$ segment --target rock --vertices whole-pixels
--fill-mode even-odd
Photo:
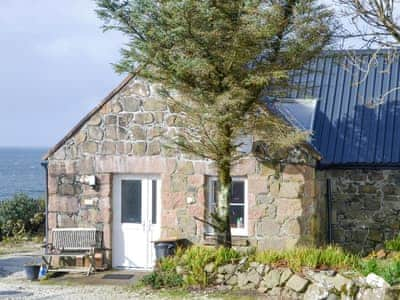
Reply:
[[[140,101],[140,100],[133,97],[128,97],[130,98],[126,98],[121,101],[123,106],[124,111],[130,112],[134,112],[139,111],[141,102]]]
[[[253,284],[258,285],[260,283],[261,279],[261,277],[259,273],[254,269],[253,269],[248,273],[247,278],[247,280],[251,283],[255,283]]]
[[[247,274],[245,273],[240,272],[238,273],[237,274],[237,283],[239,288],[241,288],[245,286],[248,282],[247,278]]]
[[[278,297],[276,296],[281,296],[283,289],[284,288],[278,287],[274,287],[268,294],[271,296]]]
[[[259,274],[262,276],[264,274],[265,266],[266,265],[260,264],[259,264],[256,269],[256,270],[258,273]]]
[[[216,282],[217,284],[221,284],[224,283],[225,279],[225,276],[221,274],[217,274],[216,278]]]
[[[304,300],[314,300],[325,299],[328,297],[329,293],[325,288],[317,284],[311,284],[307,289],[304,295]]]
[[[101,128],[100,128],[96,126],[88,126],[88,130],[87,135],[89,139],[97,140],[101,140],[102,139],[104,134]]]
[[[139,124],[148,124],[153,122],[154,121],[154,117],[152,113],[146,112],[144,113],[136,113],[135,116],[135,122]]]
[[[392,298],[386,298],[385,295],[385,288],[377,288],[373,289],[369,288],[363,288],[359,290],[356,296],[356,299],[359,300],[389,300]],[[397,299],[399,298],[395,298],[393,299]]]
[[[248,259],[248,257],[243,257],[239,262],[238,264],[240,265],[244,265],[246,263]]]
[[[234,286],[238,284],[238,277],[237,275],[233,275],[229,277],[225,282],[225,283],[229,285]]]
[[[243,290],[255,290],[257,286],[255,283],[251,282],[242,287]]]
[[[260,293],[265,293],[268,289],[266,287],[262,286],[261,286],[256,290]]]
[[[118,122],[119,126],[125,127],[129,127],[128,126],[130,122],[133,118],[133,114],[129,113],[124,113],[126,114],[120,114],[118,118]]]
[[[305,277],[311,281],[319,285],[319,286],[323,286],[326,290],[331,291],[333,290],[335,286],[334,285],[333,280],[332,282],[333,277],[326,274],[331,274],[329,273],[324,272],[326,271],[316,272],[312,270],[305,270],[304,273]]]
[[[366,283],[372,288],[387,288],[391,286],[382,278],[373,273],[370,273],[366,278]]]
[[[387,254],[384,249],[380,249],[376,254],[376,255],[378,259],[382,259],[386,257],[387,255]]]
[[[336,294],[330,293],[326,299],[327,300],[339,300],[339,298]]]
[[[93,142],[84,142],[82,145],[82,150],[84,153],[88,153],[93,154],[97,152],[97,143]]]
[[[159,141],[155,141],[148,143],[147,151],[147,155],[159,155],[161,152],[161,145]]]
[[[229,275],[233,274],[234,273],[236,269],[236,265],[232,264],[227,264],[226,266],[225,264],[224,270],[225,268],[225,273]]]
[[[252,268],[256,269],[259,265],[259,263],[257,262],[250,262],[249,266]]]
[[[215,264],[211,262],[212,263],[209,263],[204,267],[204,271],[207,273],[212,273],[214,271],[215,265]]]
[[[282,286],[289,280],[293,273],[289,268],[285,268],[282,272],[280,278],[280,280],[279,285]]]
[[[146,133],[144,128],[140,126],[134,126],[130,129],[131,133],[131,136],[133,140],[145,140],[146,138]]]
[[[271,289],[279,285],[280,281],[280,278],[281,274],[279,270],[274,269],[264,276],[263,283],[262,285],[269,289]]]
[[[144,111],[164,111],[167,109],[167,105],[166,100],[162,99],[152,98],[148,98],[150,99],[145,100],[143,104],[143,107]]]
[[[133,143],[132,149],[132,153],[137,156],[143,156],[145,154],[146,148],[146,143],[142,142],[138,142],[134,144]]]
[[[344,292],[349,291],[354,284],[354,283],[352,280],[345,277],[340,274],[337,274],[337,275],[328,279],[328,284],[333,284],[334,288],[338,291],[340,292]]]
[[[289,279],[286,285],[288,287],[293,290],[297,292],[303,292],[306,288],[309,283],[310,282],[306,279],[295,274]]]

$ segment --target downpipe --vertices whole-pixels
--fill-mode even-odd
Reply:
[[[331,179],[328,178],[326,181],[326,204],[327,224],[327,238],[328,244],[331,244],[333,242],[332,231],[332,188]]]

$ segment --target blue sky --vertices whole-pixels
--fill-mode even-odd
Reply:
[[[0,146],[21,146],[48,147],[57,143],[79,120],[108,94],[123,78],[115,73],[110,64],[119,60],[119,50],[126,40],[119,32],[101,32],[101,22],[94,13],[95,5],[94,0],[0,0]],[[322,0],[329,4],[332,0]]]
[[[101,32],[101,23],[94,11],[94,0],[0,0],[0,146],[52,146],[61,138],[90,110],[124,78],[114,72],[111,63],[118,61],[119,51],[125,40],[123,36],[117,32]]]

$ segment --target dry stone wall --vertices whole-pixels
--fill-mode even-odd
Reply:
[[[181,153],[176,149],[165,147],[165,136],[173,136],[179,128],[179,115],[171,111],[162,97],[157,93],[156,86],[139,79],[132,79],[126,86],[92,116],[61,148],[49,157],[49,228],[62,227],[89,227],[95,226],[104,231],[105,247],[112,249],[112,190],[113,174],[159,174],[162,184],[162,209],[161,231],[162,237],[186,238],[194,242],[201,242],[204,238],[204,224],[194,220],[194,216],[204,219],[206,215],[207,177],[216,175],[212,162],[198,159]],[[234,167],[233,175],[246,177],[248,184],[248,243],[261,248],[283,248],[303,244],[315,243],[315,224],[319,221],[316,215],[315,174],[312,161],[306,161],[310,164],[287,164],[277,168],[263,162],[250,155]],[[97,185],[95,189],[82,183],[82,175],[96,175]],[[303,162],[296,153],[296,159]]]
[[[391,286],[382,278],[373,273],[365,277],[355,272],[344,272],[340,273],[334,270],[329,270],[317,271],[307,268],[303,268],[300,272],[296,272],[286,267],[277,267],[256,262],[247,263],[245,258],[238,263],[224,265],[216,268],[213,262],[205,266],[205,271],[210,282],[217,285],[222,290],[238,290],[256,291],[262,295],[253,294],[254,297],[264,295],[269,299],[302,299],[306,300],[327,299],[341,299],[373,300],[384,299],[389,300],[399,299],[400,295],[400,290],[395,286]],[[184,277],[186,273],[185,266],[178,266],[176,272]]]
[[[333,241],[346,249],[357,252],[367,253],[372,250],[382,248],[385,240],[394,238],[399,233],[400,195],[400,170],[393,169],[381,170],[355,169],[339,169],[335,170],[326,170],[318,172],[318,182],[320,187],[322,198],[320,202],[326,201],[326,178],[331,179],[332,210],[331,214],[332,218]]]

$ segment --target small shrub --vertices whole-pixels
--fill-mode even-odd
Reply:
[[[193,246],[184,251],[178,259],[178,264],[185,267],[187,273],[185,277],[185,284],[190,286],[191,285],[195,285],[206,286],[209,282],[209,278],[204,270],[205,267],[208,263],[213,262],[216,268],[222,265],[234,262],[241,258],[241,254],[237,250],[221,247],[215,248],[209,247]]]
[[[169,287],[190,286],[196,285],[205,287],[204,286],[208,285],[210,279],[204,269],[208,263],[213,262],[216,268],[225,264],[237,261],[241,258],[241,254],[237,250],[220,247],[218,248],[195,246],[185,249],[178,249],[175,256],[162,259],[158,264],[156,270],[141,281],[145,284],[151,286],[154,288]],[[178,266],[183,268],[185,273],[184,276],[177,274],[176,270]]]
[[[385,241],[384,245],[386,250],[395,251],[400,251],[400,235],[395,238],[391,240]]]
[[[358,268],[357,268],[359,272],[365,276],[371,273],[375,273],[376,275],[380,276],[385,279],[388,283],[392,285],[392,284],[399,283],[400,279],[400,260],[381,260],[374,258],[370,259],[367,259],[360,261]]]
[[[44,214],[45,210],[45,203],[43,199],[38,200],[31,198],[24,194],[16,194],[12,199],[6,200],[0,202],[0,229],[2,237],[8,237],[21,238],[27,234],[35,234],[44,230],[44,222],[45,218]]]
[[[150,286],[155,289],[159,289],[163,287],[181,287],[183,284],[183,280],[182,276],[178,274],[174,271],[164,271],[158,270],[160,271],[155,271],[150,274],[144,276],[142,279],[143,284]]]

